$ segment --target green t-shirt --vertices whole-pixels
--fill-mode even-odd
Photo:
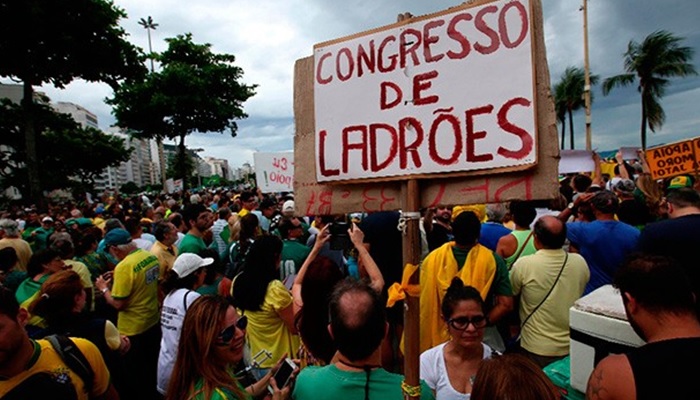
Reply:
[[[508,268],[504,259],[495,253],[492,253],[496,262],[496,274],[487,298],[485,301],[485,305],[490,309],[490,304],[494,304],[493,299],[495,295],[513,296],[512,288],[510,280]],[[452,251],[459,267],[463,266],[466,260],[469,251],[453,246]]]
[[[201,250],[205,250],[207,247],[203,239],[188,233],[184,237],[178,247],[178,254],[191,253],[198,254]]]
[[[295,400],[304,400],[308,399],[321,400],[354,399],[365,399],[365,387],[367,383],[367,374],[363,371],[348,371],[340,370],[334,365],[329,365],[324,367],[308,366],[301,371],[297,378],[292,397]],[[391,373],[381,368],[371,370],[369,377],[369,399],[404,400],[401,385],[404,379],[402,375]],[[426,400],[434,399],[433,390],[421,379],[421,399]]]
[[[250,396],[240,384],[238,381],[235,382],[238,387],[245,393],[245,397],[241,399],[229,390],[224,388],[215,388],[210,397],[205,399],[205,394],[203,391],[203,379],[200,378],[195,385],[193,392],[187,399],[190,400],[252,400],[252,396]]]
[[[308,247],[295,240],[284,239],[281,257],[282,264],[280,270],[280,280],[284,282],[287,277],[296,275],[299,270],[310,253],[311,249]]]

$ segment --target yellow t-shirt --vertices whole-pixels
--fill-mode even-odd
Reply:
[[[250,213],[251,212],[247,209],[243,208],[238,212],[238,216],[241,217],[241,218]]]
[[[76,400],[86,400],[104,395],[110,384],[110,374],[97,347],[89,341],[81,338],[70,338],[80,350],[89,363],[94,375],[93,387],[91,393],[86,393],[84,384],[79,375],[69,369],[49,341],[45,340],[32,341],[35,347],[33,356],[24,371],[6,380],[0,377],[0,399],[14,390],[22,390],[24,385],[31,394],[33,388],[42,387],[55,389],[56,396],[60,396],[59,391],[66,389],[70,391],[72,386],[77,395]],[[23,382],[34,376],[31,381]],[[26,393],[24,390],[18,393]]]
[[[122,334],[129,336],[137,335],[144,332],[159,322],[158,293],[159,265],[157,257],[148,251],[137,249],[117,264],[114,271],[113,286],[111,294],[114,299],[122,300],[126,299],[128,302],[125,308],[119,311],[117,327]]]
[[[260,368],[272,368],[285,353],[290,356],[295,355],[300,345],[299,336],[291,333],[287,328],[279,314],[283,309],[292,306],[292,295],[280,280],[274,280],[269,283],[263,304],[260,311],[245,311],[248,321],[248,327],[245,334],[251,347],[252,354],[256,354],[261,350],[266,349],[272,353],[272,357],[260,364]]]
[[[151,248],[151,252],[158,258],[160,269],[160,280],[164,279],[166,272],[173,268],[174,262],[177,257],[178,253],[178,249],[174,244],[172,247],[172,253],[168,251],[168,247],[159,241],[156,241]]]
[[[70,269],[77,273],[80,277],[83,288],[92,288],[93,284],[91,279],[91,275],[89,270],[85,264],[79,261],[74,260],[70,259],[67,259],[63,262],[68,266],[70,266]]]
[[[8,247],[14,248],[18,258],[17,262],[14,267],[15,270],[20,271],[26,271],[28,263],[32,255],[32,251],[31,247],[28,242],[20,238],[4,238],[0,240],[0,249]]]

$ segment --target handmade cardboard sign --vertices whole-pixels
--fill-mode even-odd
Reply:
[[[293,191],[294,164],[294,152],[277,152],[275,153],[254,153],[254,160],[257,184],[263,193],[289,192]]]
[[[667,178],[679,175],[694,174],[698,173],[698,157],[700,157],[700,137],[696,138],[647,149],[645,153],[646,159],[653,179],[660,179]]]
[[[585,172],[590,172],[594,171],[595,167],[591,151],[583,150],[563,150],[560,152],[561,158],[559,162],[559,173],[563,174]]]
[[[385,177],[403,179],[407,176],[448,173],[459,171],[488,170],[517,166],[522,169],[535,165],[537,156],[537,134],[533,55],[532,12],[530,0],[492,1],[477,2],[443,12],[316,45],[314,49],[315,146],[316,178],[319,182],[375,179]]]
[[[558,140],[542,28],[541,0],[490,1],[483,0],[422,17],[417,17],[373,31],[317,46],[314,56],[296,60],[295,69],[294,102],[295,124],[295,164],[294,189],[297,212],[304,215],[316,215],[401,209],[401,180],[419,178],[421,207],[439,204],[472,204],[524,199],[550,199],[558,194]],[[318,112],[318,102],[341,101],[344,92],[348,94],[337,115]],[[373,111],[369,114],[367,100],[356,93],[358,87],[374,92]],[[318,82],[332,79],[327,85],[343,85],[343,92],[336,94]],[[396,53],[378,53],[382,40],[387,40],[383,52],[391,44]],[[457,52],[469,51],[461,60],[451,59],[447,53]],[[397,64],[385,75],[378,67],[385,68],[394,58]],[[371,72],[365,59],[373,57],[375,70]],[[494,51],[484,54],[477,49],[490,46]],[[437,70],[436,78],[418,77]],[[381,97],[382,83],[386,80],[386,98]],[[349,74],[349,60],[354,60],[353,74]],[[529,80],[516,69],[528,70]],[[360,42],[364,53],[357,62]],[[395,47],[390,37],[405,46]],[[529,59],[520,46],[528,47]],[[402,101],[396,102],[398,92],[400,88]],[[502,71],[498,80],[492,71]],[[466,79],[472,87],[461,86]],[[396,154],[389,152],[396,144]]]

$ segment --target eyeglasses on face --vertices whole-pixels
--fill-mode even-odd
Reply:
[[[244,315],[237,319],[236,323],[226,328],[220,332],[217,339],[218,339],[217,345],[224,346],[228,346],[235,335],[236,328],[241,330],[245,330],[248,322],[247,317]]]
[[[487,318],[483,315],[478,315],[470,318],[468,317],[460,317],[454,318],[447,320],[447,324],[456,330],[465,331],[471,323],[476,329],[484,328],[487,324]]]

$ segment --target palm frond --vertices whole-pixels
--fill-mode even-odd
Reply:
[[[628,86],[634,82],[636,77],[634,74],[629,73],[625,74],[618,75],[608,78],[603,81],[602,87],[603,95],[607,95],[613,88],[620,87]]]

